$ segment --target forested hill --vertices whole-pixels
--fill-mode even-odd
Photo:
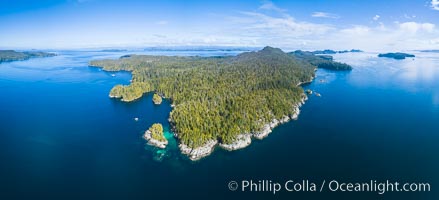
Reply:
[[[28,52],[19,52],[12,50],[0,50],[0,63],[3,62],[17,61],[22,60],[26,60],[31,58],[40,57],[45,57],[54,56],[57,55],[52,53],[38,52],[32,52],[34,51]]]
[[[387,53],[379,54],[378,57],[384,57],[391,58],[399,60],[402,60],[406,58],[407,57],[412,57],[412,58],[416,56],[412,54],[410,54],[398,52],[395,53]]]
[[[274,119],[279,119],[283,116],[294,114],[293,106],[299,102],[304,94],[302,88],[297,86],[299,83],[309,81],[314,75],[315,66],[306,60],[296,58],[276,48],[266,47],[258,52],[243,53],[233,57],[187,57],[165,56],[129,55],[116,60],[99,60],[90,62],[90,66],[102,67],[104,70],[113,71],[123,70],[132,71],[134,81],[129,85],[116,85],[110,92],[111,97],[122,98],[123,101],[132,101],[141,97],[143,93],[153,91],[169,99],[175,106],[170,116],[171,122],[181,142],[192,147],[200,147],[210,140],[217,140],[226,144],[234,141],[239,134],[259,131],[263,125]]]
[[[313,52],[303,51],[298,50],[296,51],[288,53],[293,56],[297,59],[302,60],[318,67],[318,68],[322,68],[332,70],[351,70],[352,68],[350,65],[343,63],[333,61],[333,57],[328,55],[316,55]]]

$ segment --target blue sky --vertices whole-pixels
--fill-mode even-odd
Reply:
[[[177,46],[246,46],[258,47],[268,45],[289,49],[322,49],[326,48],[337,49],[392,50],[439,49],[439,0],[410,0],[360,1],[310,0],[304,1],[284,0],[241,1],[235,0],[210,1],[192,0],[181,1],[99,0],[45,0],[35,1],[13,0],[0,0],[0,48],[65,48],[116,47]]]

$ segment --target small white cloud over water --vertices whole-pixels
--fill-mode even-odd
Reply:
[[[340,18],[340,16],[332,13],[322,12],[315,12],[310,16],[320,18],[329,18],[336,19]]]

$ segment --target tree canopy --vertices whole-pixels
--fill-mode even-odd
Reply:
[[[49,53],[32,51],[30,52],[19,52],[12,50],[0,50],[0,64],[1,62],[5,62],[16,61],[25,60],[36,57],[45,57],[54,56],[57,54]]]
[[[393,58],[399,60],[405,59],[407,57],[415,57],[415,55],[411,54],[397,52],[395,53],[389,53],[379,54],[378,57],[382,57]]]
[[[117,71],[121,70],[132,71],[133,81],[129,86],[116,85],[110,92],[110,96],[120,98],[125,101],[130,101],[140,97],[144,93],[153,91],[169,99],[175,106],[170,115],[170,122],[180,141],[193,148],[201,146],[211,140],[217,140],[227,144],[233,142],[239,134],[260,131],[263,125],[274,119],[279,119],[283,116],[294,114],[293,106],[303,99],[304,91],[298,84],[310,80],[314,75],[316,67],[311,57],[297,57],[293,54],[287,54],[278,48],[266,47],[260,51],[243,53],[236,56],[220,57],[192,57],[166,56],[128,55],[116,60],[111,59],[91,61],[89,66],[96,66],[108,71]],[[321,58],[311,55],[320,62]],[[328,63],[334,62],[328,59]]]
[[[152,100],[156,105],[161,104],[162,100],[161,96],[156,93],[154,93]]]
[[[317,66],[318,68],[322,68],[332,70],[351,70],[352,68],[350,65],[343,63],[333,61],[333,60],[332,56],[326,55],[315,55],[315,53],[311,52],[296,50],[298,51],[290,52],[289,54],[294,56],[299,59],[303,60],[312,64],[313,65]]]
[[[156,123],[154,124],[148,129],[151,133],[151,137],[156,140],[162,142],[166,141],[166,137],[165,139],[163,132],[163,128],[161,124],[160,123]]]

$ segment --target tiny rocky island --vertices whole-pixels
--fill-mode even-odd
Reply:
[[[203,57],[193,56],[166,56],[132,55],[123,56],[118,59],[95,60],[88,63],[92,67],[98,67],[108,71],[129,71],[133,74],[132,82],[128,85],[117,85],[112,88],[109,96],[127,102],[133,101],[142,97],[144,93],[154,92],[153,103],[160,104],[163,97],[169,100],[173,108],[170,114],[169,120],[171,128],[179,144],[180,151],[192,160],[197,160],[210,154],[217,146],[230,151],[243,148],[251,144],[253,138],[262,139],[268,136],[274,127],[298,118],[300,108],[308,98],[301,85],[313,81],[316,68],[324,68],[330,70],[352,70],[350,65],[333,61],[332,56],[322,55],[316,55],[312,52],[298,51],[287,53],[278,48],[266,47],[259,51],[242,53],[236,56]],[[154,125],[143,134],[149,144],[161,148],[165,148],[167,144],[161,125]]]
[[[162,102],[162,97],[156,93],[154,93],[152,100],[155,105],[160,105]]]
[[[46,57],[56,56],[56,54],[36,51],[20,52],[12,50],[0,50],[0,63],[5,62],[19,61],[31,59],[31,58]]]
[[[387,53],[379,54],[378,57],[382,57],[391,58],[399,60],[405,59],[407,57],[415,57],[415,55],[411,54],[404,53],[398,52],[394,53]]]
[[[145,132],[144,136],[143,136],[145,140],[147,140],[149,145],[164,149],[167,145],[168,144],[168,140],[164,137],[163,128],[161,124],[159,123],[155,123]]]

